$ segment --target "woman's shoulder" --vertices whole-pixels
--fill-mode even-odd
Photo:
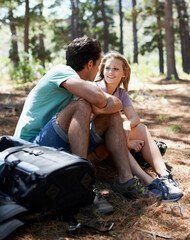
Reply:
[[[125,95],[129,95],[125,89],[121,87],[119,87],[119,94]]]
[[[95,81],[95,84],[99,87],[104,91],[106,90],[106,85],[104,81],[105,80],[101,80],[99,81]]]
[[[120,87],[119,90],[119,97],[123,104],[123,107],[127,107],[132,105],[129,95],[125,89]]]

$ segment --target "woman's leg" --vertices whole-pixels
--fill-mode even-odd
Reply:
[[[145,186],[148,186],[154,179],[141,168],[135,159],[129,151],[129,161],[132,173],[133,173],[133,175],[138,177]],[[88,159],[92,161],[93,162],[97,162],[101,161],[105,159],[109,156],[108,151],[107,152],[104,142],[97,147],[93,153],[88,156]]]
[[[140,124],[138,125],[130,131],[130,139],[133,140],[137,139],[139,140],[143,140],[144,142],[144,146],[141,151],[142,154],[144,159],[151,165],[154,170],[159,176],[163,176],[168,175],[168,174],[165,163],[164,162],[161,154],[155,142],[152,138],[147,128],[144,124]]]
[[[129,159],[131,170],[134,176],[137,176],[145,186],[148,186],[154,179],[141,168],[134,158],[130,152],[129,153]]]

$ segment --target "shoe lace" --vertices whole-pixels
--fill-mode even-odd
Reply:
[[[168,189],[163,180],[164,179],[159,179],[159,182],[157,184],[157,188],[162,192],[162,196],[165,198],[167,198],[168,194]]]
[[[175,187],[178,187],[179,185],[178,181],[175,179],[169,170],[167,170],[168,172],[169,173],[167,177],[169,182],[174,184]]]
[[[144,193],[146,190],[147,189],[143,186],[138,178],[133,178],[135,179],[134,184],[131,185],[130,188],[134,189],[139,193]]]

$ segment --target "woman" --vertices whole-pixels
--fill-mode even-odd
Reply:
[[[123,111],[126,117],[126,118],[123,122],[123,127],[126,134],[126,138],[128,145],[129,150],[133,149],[137,152],[141,151],[143,158],[151,165],[153,169],[158,175],[156,179],[154,179],[149,175],[141,169],[131,154],[129,152],[130,163],[133,174],[140,178],[140,179],[147,187],[151,191],[157,194],[159,193],[161,195],[162,201],[176,201],[183,196],[183,192],[178,188],[178,184],[169,170],[167,169],[160,152],[155,142],[152,138],[147,128],[144,124],[140,123],[140,119],[134,109],[129,97],[128,92],[128,88],[131,72],[130,66],[124,56],[116,52],[112,52],[105,55],[101,62],[99,73],[96,80],[96,83],[103,91],[116,96],[120,99],[123,105]],[[119,87],[123,84],[123,88]]]

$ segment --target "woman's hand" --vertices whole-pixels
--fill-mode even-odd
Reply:
[[[134,152],[140,152],[142,149],[144,145],[144,141],[142,140],[128,140],[128,146],[129,150],[135,149],[134,150],[136,151]]]

